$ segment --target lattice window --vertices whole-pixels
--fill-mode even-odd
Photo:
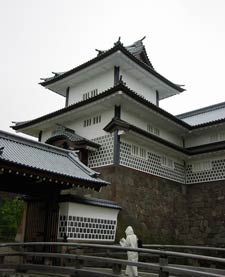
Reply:
[[[146,149],[143,148],[139,146],[132,144],[131,149],[131,155],[139,157],[145,159],[147,159],[147,153]]]
[[[93,117],[93,124],[97,124],[101,122],[101,115],[100,115]]]
[[[86,100],[97,95],[98,95],[98,89],[93,89],[95,90],[92,90],[83,94],[83,100]]]
[[[212,134],[211,133],[210,140],[211,142],[222,141],[220,140],[225,140],[225,131],[221,132],[216,132]]]
[[[83,126],[86,127],[91,126],[93,124],[99,124],[101,121],[101,115],[96,115],[98,116],[95,116],[92,118],[85,119],[84,122]]]
[[[192,164],[192,171],[195,172],[203,171],[207,171],[212,169],[212,162],[210,161],[198,161],[200,162],[196,162]]]
[[[157,136],[160,136],[160,130],[152,125],[151,124],[147,124],[147,131]]]
[[[75,240],[84,240],[105,241],[114,241],[116,232],[116,220],[112,220],[108,219],[85,217],[69,215],[70,216],[64,215],[59,215],[58,239],[62,239],[65,233],[68,237],[68,239]]]
[[[82,126],[87,127],[91,125],[91,118],[84,120],[84,125]]]
[[[139,154],[139,147],[135,145],[132,145],[131,150],[131,154],[135,156],[138,156]]]
[[[172,169],[174,169],[174,161],[170,158],[165,156],[161,156],[161,166]]]

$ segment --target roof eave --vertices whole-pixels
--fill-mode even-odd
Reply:
[[[78,72],[83,69],[92,65],[104,59],[109,56],[118,51],[120,51],[125,55],[130,58],[130,59],[160,80],[179,92],[182,92],[186,90],[183,88],[173,83],[164,77],[156,71],[149,65],[148,65],[137,58],[132,54],[120,43],[118,43],[112,48],[102,54],[99,55],[93,59],[70,70],[47,81],[42,82],[38,83],[44,87],[46,87],[59,81],[73,74]],[[49,89],[51,89],[50,86]]]
[[[23,132],[25,128],[30,127],[36,124],[44,121],[54,117],[78,108],[98,100],[115,93],[115,92],[122,91],[139,102],[147,106],[157,112],[168,118],[179,125],[188,130],[192,128],[190,125],[174,116],[166,111],[155,105],[146,100],[130,89],[126,86],[121,83],[119,83],[119,84],[94,97],[88,99],[83,101],[81,101],[72,105],[43,116],[30,121],[27,121],[23,124],[18,124],[14,126],[9,126],[13,129],[17,131],[22,130]]]

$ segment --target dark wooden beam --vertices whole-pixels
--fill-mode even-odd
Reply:
[[[113,161],[114,165],[119,165],[120,161],[120,136],[118,134],[118,130],[115,130],[114,133],[114,146]]]
[[[67,87],[66,92],[65,106],[66,108],[68,106],[69,96],[70,87]]]
[[[116,86],[119,82],[120,68],[120,67],[115,66],[114,69],[114,86]]]

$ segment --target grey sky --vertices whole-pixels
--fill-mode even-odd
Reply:
[[[38,83],[41,77],[48,77],[52,75],[52,71],[63,71],[68,70],[96,56],[96,49],[109,49],[120,35],[124,45],[128,45],[146,35],[144,43],[153,66],[162,75],[177,84],[184,84],[187,91],[177,96],[161,101],[161,107],[174,114],[180,113],[205,106],[225,101],[224,75],[225,53],[225,0],[119,0],[28,0],[0,0],[0,31],[1,35],[0,52],[0,89],[1,97],[0,120],[0,129],[15,133],[10,127],[12,121],[23,121],[35,118],[63,107],[64,99],[56,94],[41,87]]]

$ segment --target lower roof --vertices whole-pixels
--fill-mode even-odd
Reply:
[[[59,202],[70,202],[83,204],[88,205],[98,206],[106,208],[118,209],[122,209],[121,208],[116,202],[104,199],[103,199],[88,197],[81,196],[69,194],[65,194],[60,196]]]
[[[192,156],[207,153],[213,152],[217,152],[225,149],[225,142],[223,141],[216,142],[187,148],[186,147],[182,147],[168,141],[160,137],[142,129],[131,124],[123,120],[114,117],[104,128],[104,130],[108,132],[112,132],[115,130],[131,131],[144,137],[169,148],[179,152],[187,156]]]
[[[165,120],[167,126],[171,126],[171,124],[177,127],[179,132],[181,130],[185,132],[202,130],[202,128],[206,128],[220,124],[225,124],[225,117],[220,119],[199,124],[193,126],[187,123],[180,118],[173,115],[152,103],[139,95],[126,86],[122,83],[119,84],[103,92],[96,96],[90,98],[73,104],[69,106],[53,112],[32,120],[24,122],[18,122],[13,126],[10,127],[13,129],[30,135],[37,136],[40,130],[42,130],[41,124],[53,122],[55,125],[59,118],[65,117],[71,113],[75,113],[80,109],[78,108],[88,107],[89,104],[98,103],[99,100],[105,99],[109,96],[111,96],[121,92],[125,95],[131,99],[136,101],[133,102],[139,103],[146,107]]]
[[[86,166],[81,162],[76,154],[72,151],[67,150],[35,141],[12,134],[0,130],[0,167],[4,170],[4,165],[7,165],[7,169],[11,164],[11,168],[19,168],[25,170],[26,168],[32,171],[35,175],[39,176],[46,175],[57,181],[59,179],[61,183],[66,182],[71,185],[75,186],[80,185],[98,190],[103,186],[108,185],[109,183],[99,178],[99,174]]]

